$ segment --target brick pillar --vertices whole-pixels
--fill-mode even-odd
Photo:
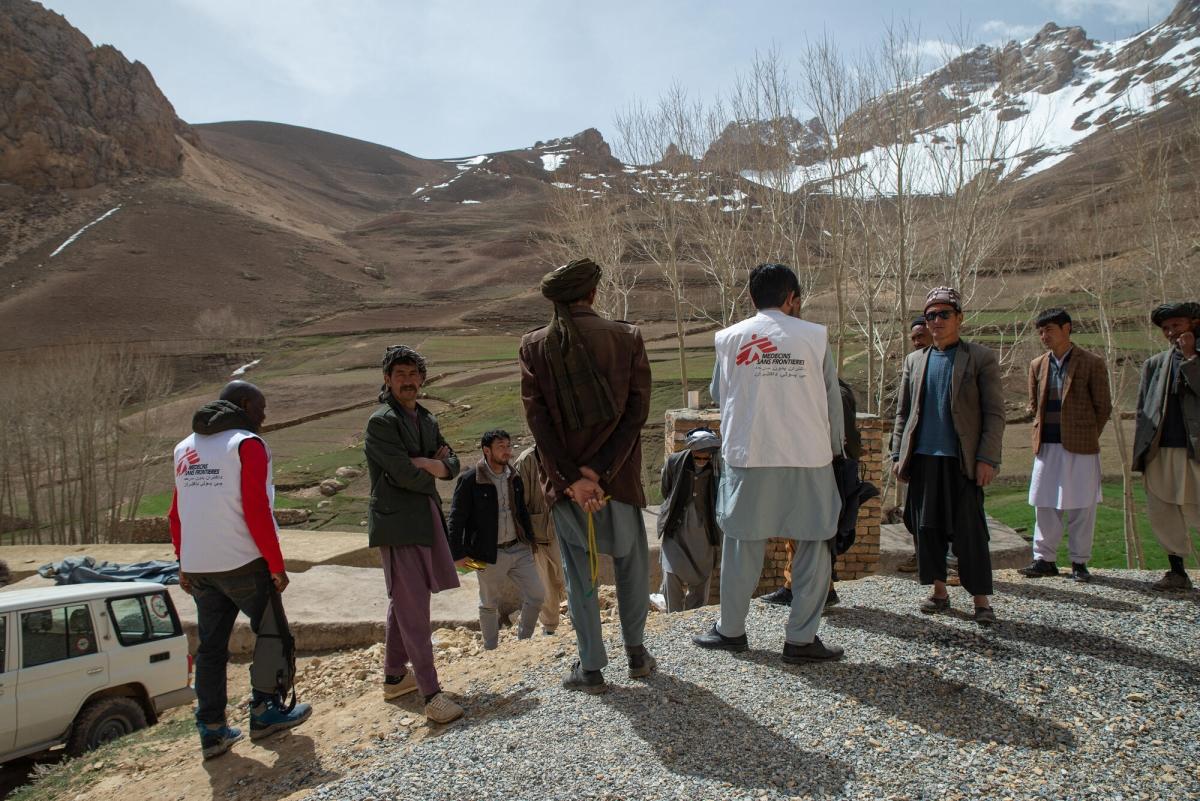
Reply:
[[[880,553],[881,499],[876,498],[862,505],[859,513],[855,544],[835,562],[839,580],[857,579],[876,572]],[[863,453],[860,463],[860,474],[864,480],[883,487],[883,443],[890,430],[886,422],[874,415],[858,414],[857,423],[862,439]],[[705,425],[720,433],[719,413],[715,410],[674,409],[666,411],[665,453],[669,455],[681,449],[688,430]],[[771,538],[768,542],[760,581],[755,594],[760,595],[773,591],[784,584],[790,567],[784,539]],[[719,581],[720,569],[719,564],[714,571],[710,602],[719,602]]]

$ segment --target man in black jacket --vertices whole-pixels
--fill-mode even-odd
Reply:
[[[663,499],[658,519],[658,532],[661,539],[662,590],[668,613],[694,609],[708,603],[711,576],[721,544],[721,533],[715,520],[716,495],[720,472],[718,452],[721,441],[711,429],[701,428],[689,432],[684,450],[670,455],[662,471],[661,484]]]
[[[512,455],[511,438],[506,431],[497,429],[486,432],[481,439],[483,457],[476,466],[463,471],[454,490],[449,519],[449,536],[452,552],[456,561],[468,557],[490,565],[478,571],[480,625],[485,649],[494,649],[498,646],[499,623],[498,603],[507,577],[513,581],[521,597],[522,604],[517,639],[528,639],[533,633],[544,598],[544,591],[534,558],[532,547],[532,525],[524,497],[522,479],[509,465]]]

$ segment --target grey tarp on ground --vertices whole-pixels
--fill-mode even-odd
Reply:
[[[158,560],[127,564],[98,561],[92,556],[69,556],[56,563],[49,563],[38,568],[37,573],[44,578],[51,578],[59,585],[104,582],[150,581],[165,584],[179,584],[179,566],[177,562]]]

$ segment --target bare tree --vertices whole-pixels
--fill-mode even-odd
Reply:
[[[597,307],[604,316],[616,319],[629,319],[631,298],[644,272],[645,265],[631,255],[630,223],[626,214],[626,202],[616,194],[570,188],[558,190],[550,202],[551,230],[541,240],[553,264],[560,264],[585,255],[604,267],[597,295]]]

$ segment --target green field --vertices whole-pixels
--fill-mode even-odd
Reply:
[[[1103,568],[1126,568],[1126,564],[1123,528],[1122,489],[1119,481],[1104,481],[1103,486],[1103,501],[1098,510],[1091,566]],[[986,510],[993,517],[1032,539],[1035,512],[1028,504],[1028,487],[1019,485],[993,487],[987,491]],[[1133,490],[1138,510],[1138,530],[1146,560],[1145,569],[1165,569],[1167,565],[1166,555],[1155,539],[1145,515],[1145,493],[1139,483]],[[1061,568],[1070,564],[1065,535],[1057,562]]]

